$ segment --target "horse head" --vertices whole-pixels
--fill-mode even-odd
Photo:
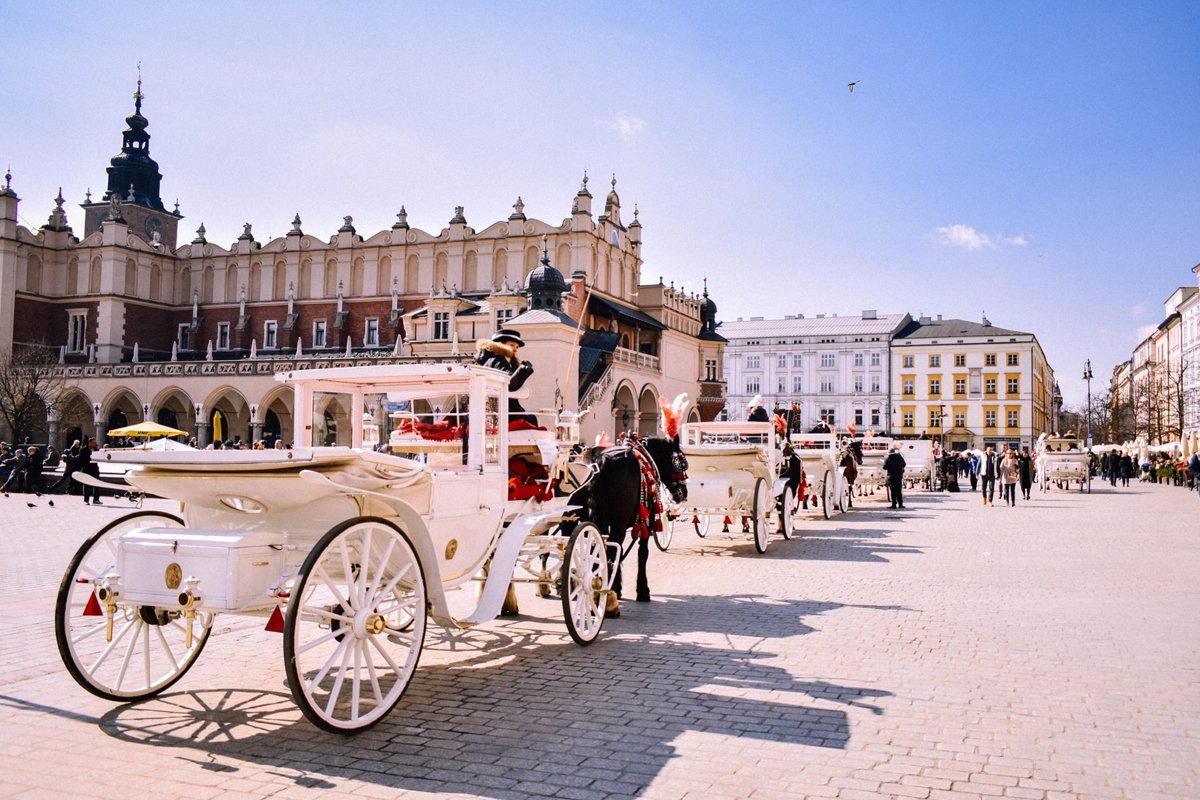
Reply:
[[[678,436],[670,438],[658,437],[643,438],[642,442],[654,461],[660,478],[669,491],[674,502],[678,503],[687,500],[688,463],[680,447]]]

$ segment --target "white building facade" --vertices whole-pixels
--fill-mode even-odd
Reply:
[[[880,314],[868,309],[859,315],[786,316],[782,319],[749,318],[721,323],[720,332],[728,342],[724,351],[724,375],[726,382],[726,406],[723,418],[745,420],[749,401],[760,394],[768,410],[796,408],[800,419],[792,424],[808,428],[821,420],[841,428],[853,423],[859,431],[889,431],[891,376],[890,344],[893,337],[912,321],[908,314]]]

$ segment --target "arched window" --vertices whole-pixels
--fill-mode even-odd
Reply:
[[[495,289],[499,289],[503,287],[507,279],[508,259],[508,254],[506,249],[501,248],[495,252],[493,261],[492,280],[492,284]]]
[[[261,275],[262,269],[261,264],[256,262],[250,266],[250,274],[249,287],[247,299],[250,301],[259,301],[265,299],[262,295]]]
[[[125,267],[124,294],[131,297],[136,296],[137,292],[137,278],[138,269],[136,263],[131,259],[127,259]]]
[[[419,290],[419,260],[416,254],[412,254],[408,256],[405,267],[404,282],[404,292],[407,294],[416,294]]]
[[[376,271],[376,282],[375,295],[390,294],[392,286],[391,267],[391,262],[390,257],[384,256],[379,260]]]
[[[150,282],[149,299],[153,301],[161,299],[161,267],[157,262],[151,265],[150,276]]]
[[[65,294],[70,295],[76,295],[79,291],[79,281],[78,258],[71,258],[68,263],[66,278]]]
[[[448,266],[448,258],[445,252],[438,252],[435,257],[435,265],[433,285],[433,290],[436,292],[442,291],[444,287],[449,289]]]
[[[363,258],[359,257],[352,262],[350,286],[350,295],[353,297],[359,297],[363,296],[364,290],[364,277],[365,267]]]
[[[287,292],[287,272],[286,263],[282,260],[275,262],[273,280],[273,291],[271,300],[282,300],[286,298]]]
[[[465,291],[470,291],[478,288],[477,270],[477,254],[475,250],[467,251],[464,263],[464,268],[462,289]]]
[[[87,290],[89,294],[96,294],[100,292],[101,276],[101,258],[98,256],[92,259],[90,265],[88,279],[88,288]]]
[[[296,297],[301,298],[308,298],[312,296],[312,290],[311,259],[305,259],[300,265],[298,284],[296,288]]]
[[[337,264],[335,260],[330,259],[326,262],[324,276],[324,297],[334,297],[337,293]]]
[[[201,301],[207,303],[213,303],[214,283],[214,269],[212,265],[208,265],[204,267],[202,288],[201,293]]]
[[[238,302],[240,298],[238,279],[238,268],[236,264],[227,264],[225,272],[224,302],[229,303]]]

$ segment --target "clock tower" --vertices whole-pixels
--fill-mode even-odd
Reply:
[[[108,176],[107,189],[99,202],[92,202],[89,191],[88,201],[81,206],[85,209],[84,236],[101,229],[103,221],[115,215],[127,223],[130,231],[153,243],[155,238],[168,248],[174,249],[177,239],[177,226],[181,217],[177,205],[174,212],[166,211],[160,196],[161,175],[156,162],[149,155],[150,134],[146,131],[148,120],[140,113],[143,97],[140,76],[135,94],[135,113],[126,118],[128,128],[124,131],[121,152],[112,158],[107,170]]]

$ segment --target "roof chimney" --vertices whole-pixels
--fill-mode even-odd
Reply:
[[[921,315],[918,320],[919,323],[923,325],[927,325],[931,323],[930,317],[925,315]]]
[[[877,310],[871,309],[873,310],[862,310],[862,320],[873,320],[877,319]]]
[[[936,320],[939,322],[943,321],[942,320],[942,314],[937,314]]]

